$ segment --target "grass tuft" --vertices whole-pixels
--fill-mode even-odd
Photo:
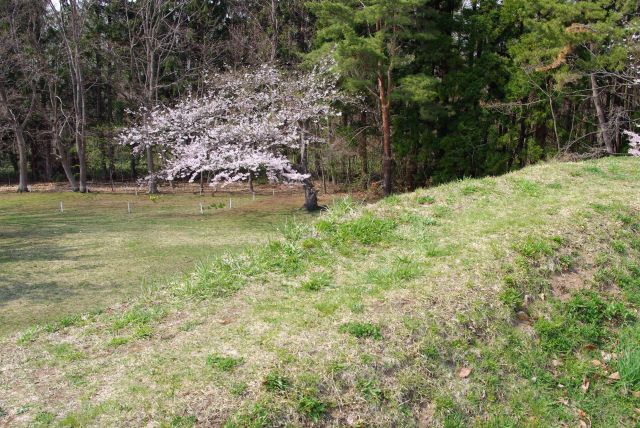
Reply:
[[[319,291],[323,289],[327,288],[331,286],[333,282],[333,278],[329,273],[325,272],[318,272],[311,274],[309,278],[301,284],[301,289],[308,291]]]
[[[298,399],[298,411],[316,423],[324,416],[327,411],[327,405],[315,397],[306,395],[304,395]]]
[[[216,354],[212,354],[207,356],[206,365],[208,366],[224,372],[231,371],[240,365],[244,362],[244,358],[238,358]]]
[[[272,371],[266,375],[263,384],[266,390],[270,392],[282,392],[286,391],[291,388],[291,381],[280,372],[278,371]]]
[[[372,323],[354,322],[349,322],[340,326],[339,331],[342,333],[347,333],[355,337],[360,338],[370,338],[376,340],[382,340],[381,328],[380,326]]]
[[[319,220],[316,224],[316,228],[320,233],[324,235],[336,246],[343,246],[349,244],[358,243],[364,245],[375,245],[391,238],[393,231],[396,227],[396,221],[389,219],[379,218],[370,213],[365,213],[359,217],[342,222],[338,222],[331,219],[327,219]]]

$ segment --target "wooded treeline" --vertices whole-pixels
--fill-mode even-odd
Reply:
[[[312,147],[307,155],[311,174],[344,187],[380,186],[385,193],[466,177],[501,173],[555,156],[581,157],[623,153],[627,147],[623,130],[632,128],[638,101],[637,39],[639,3],[635,0],[185,0],[0,0],[0,180],[15,183],[22,192],[34,181],[67,180],[72,190],[87,191],[87,180],[132,180],[152,174],[160,159],[150,147],[143,156],[116,142],[118,131],[132,120],[131,110],[171,104],[188,94],[203,92],[207,79],[226,69],[235,70],[267,63],[286,69],[311,67],[319,57],[334,56],[344,92],[360,95],[365,103],[344,107],[341,118],[331,123],[329,144]],[[148,190],[157,190],[153,179]]]

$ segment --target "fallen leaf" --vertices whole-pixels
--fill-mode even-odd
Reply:
[[[590,350],[594,350],[598,348],[593,344],[586,344],[584,347],[584,349]]]
[[[636,398],[640,398],[640,391],[633,391],[632,394],[633,397]]]
[[[584,393],[585,393],[588,391],[590,384],[589,380],[585,377],[583,380],[583,382],[581,388]]]
[[[518,320],[522,322],[526,322],[530,321],[530,318],[528,314],[523,311],[520,311],[516,313]]]
[[[583,410],[579,409],[578,410],[578,415],[580,419],[580,427],[583,428],[591,428],[591,421],[588,415]]]
[[[563,388],[566,387],[562,384],[558,384],[558,388]]]
[[[472,369],[470,368],[462,368],[459,372],[458,374],[459,378],[463,379],[469,377],[470,373],[471,375]]]
[[[545,294],[539,294],[539,298],[543,301],[545,300]]]
[[[620,380],[620,376],[619,372],[615,372],[608,376],[608,379],[613,380]]]
[[[603,364],[600,360],[594,359],[592,361],[591,359],[591,364],[596,367],[601,367]]]
[[[552,360],[552,366],[554,367],[558,367],[562,365],[562,362],[556,359]]]
[[[635,408],[634,410],[636,414],[640,415],[640,408]]]
[[[569,401],[565,398],[560,398],[559,397],[558,402],[566,406],[569,406]]]

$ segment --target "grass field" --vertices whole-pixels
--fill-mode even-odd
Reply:
[[[164,283],[104,313],[70,316],[0,339],[0,423],[13,426],[304,427],[308,426],[401,427],[598,427],[639,426],[640,400],[640,166],[637,159],[610,158],[592,162],[540,164],[502,177],[462,181],[389,198],[364,207],[345,199],[312,223],[288,224],[279,239],[209,261],[174,283]]]
[[[277,227],[295,216],[301,219],[307,215],[300,210],[302,198],[290,195],[258,196],[255,201],[248,195],[231,197],[233,209],[228,209],[229,196],[220,196],[164,195],[151,199],[146,195],[76,194],[62,193],[0,194],[0,335],[38,323],[48,322],[66,315],[98,309],[133,298],[146,287],[180,277],[183,272],[192,270],[196,261],[205,260],[223,252],[234,253],[252,243],[263,242],[275,235]],[[127,202],[131,204],[132,213],[128,214]],[[203,206],[204,216],[200,212],[200,202]],[[61,201],[64,212],[60,212]]]

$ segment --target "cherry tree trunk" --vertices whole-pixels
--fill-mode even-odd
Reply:
[[[151,147],[147,145],[146,150],[146,155],[148,172],[149,176],[148,187],[148,194],[156,194],[158,193],[156,176],[155,178],[154,173],[154,165],[153,152]]]
[[[314,187],[313,183],[310,179],[306,179],[303,183],[305,198],[304,206],[306,210],[310,212],[319,210],[320,208],[318,204],[318,196],[317,198],[318,191]]]

